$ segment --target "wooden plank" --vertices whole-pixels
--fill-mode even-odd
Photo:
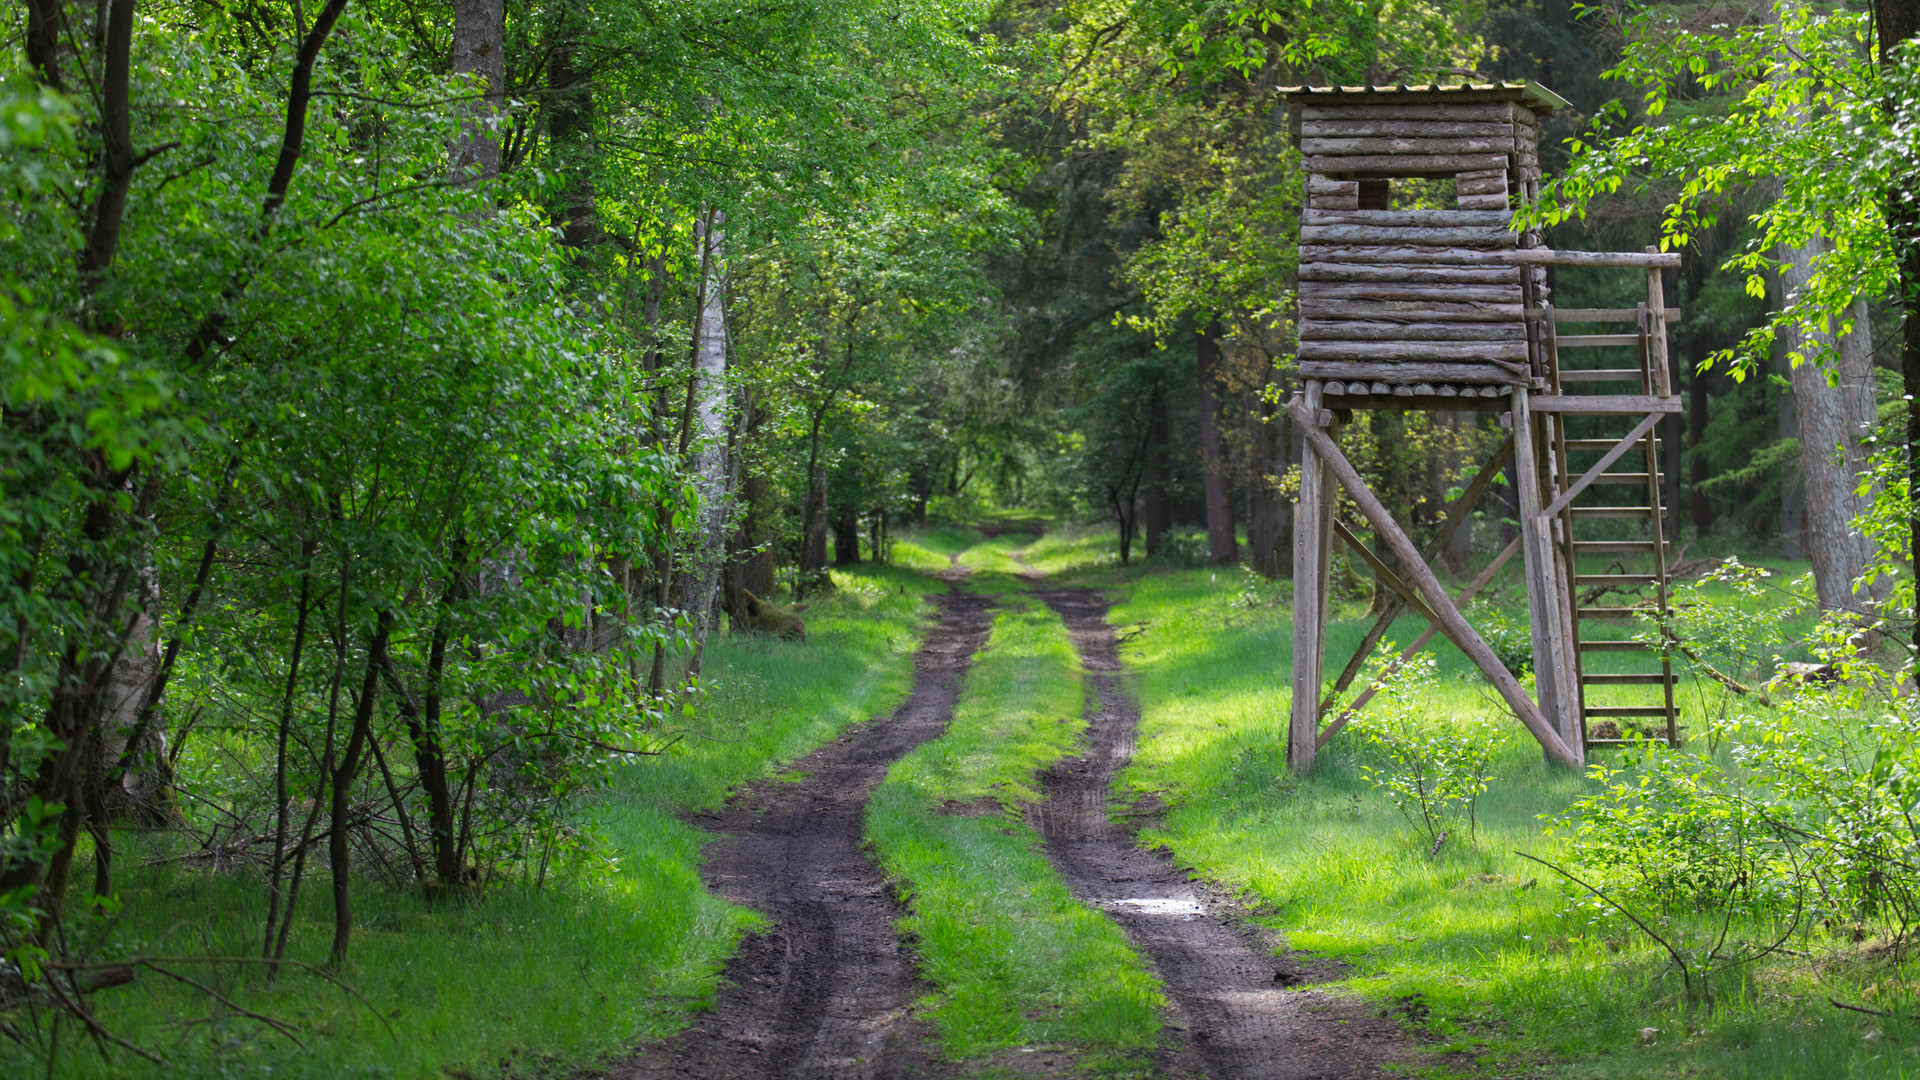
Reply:
[[[1663,267],[1678,267],[1681,256],[1677,253],[1656,253],[1563,251],[1545,248],[1532,248],[1509,253],[1506,257],[1509,262],[1545,265],[1632,268]]]
[[[1299,323],[1301,340],[1486,341],[1506,341],[1523,342],[1525,338],[1524,325],[1512,322],[1403,323],[1388,321],[1319,320],[1313,319]]]
[[[1507,407],[1499,397],[1483,399],[1475,394],[1464,394],[1462,389],[1475,389],[1442,384],[1447,389],[1453,390],[1453,396],[1442,396],[1438,391],[1432,396],[1401,397],[1390,392],[1384,395],[1374,395],[1363,390],[1336,396],[1330,394],[1325,398],[1331,408],[1386,411],[1503,412]],[[1497,394],[1499,389],[1492,384],[1484,388]]]
[[[1347,195],[1357,196],[1359,192],[1358,181],[1334,180],[1317,177],[1308,177],[1308,194]]]
[[[1519,284],[1520,267],[1431,265],[1425,264],[1355,264],[1332,262],[1311,262],[1300,265],[1298,275],[1302,282],[1435,282],[1473,284]]]
[[[1315,442],[1307,441],[1302,446],[1299,496],[1294,507],[1294,619],[1288,759],[1290,768],[1299,775],[1311,771],[1315,754],[1325,628],[1323,617],[1328,579],[1327,566],[1323,565],[1321,535],[1325,530],[1326,470],[1321,466]],[[1321,386],[1309,380],[1304,390],[1303,405],[1316,422],[1321,405]]]
[[[1626,415],[1640,413],[1676,413],[1682,410],[1681,400],[1678,396],[1660,397],[1633,395],[1539,395],[1532,399],[1532,407],[1538,412],[1592,415]]]
[[[1570,511],[1574,519],[1640,519],[1652,517],[1652,508],[1644,506],[1601,506],[1599,507],[1573,507]]]
[[[1514,371],[1512,365],[1492,360],[1477,363],[1429,361],[1394,362],[1334,360],[1301,360],[1298,366],[1303,377],[1328,379],[1409,382],[1417,381],[1486,384],[1501,386],[1524,384],[1529,376],[1523,371]]]
[[[1620,587],[1642,585],[1657,581],[1657,575],[1648,573],[1639,575],[1629,574],[1586,574],[1576,575],[1575,584],[1581,586],[1603,585]]]
[[[1636,641],[1610,641],[1582,640],[1580,646],[1582,651],[1605,652],[1642,652],[1651,650],[1651,646],[1647,643]]]
[[[1480,302],[1443,303],[1429,302],[1325,300],[1301,303],[1301,318],[1333,320],[1344,319],[1421,322],[1520,322],[1525,309],[1521,305]]]
[[[1554,312],[1556,324],[1575,323],[1638,323],[1638,309],[1578,309],[1556,308]],[[1680,309],[1667,308],[1664,316],[1670,321],[1679,320]],[[1503,262],[1507,253],[1498,253],[1498,258]]]
[[[1424,120],[1370,120],[1343,118],[1339,120],[1308,120],[1302,122],[1300,132],[1303,138],[1384,137],[1458,138],[1463,137],[1505,137],[1511,140],[1515,132],[1511,118],[1494,121]]]
[[[1571,335],[1559,336],[1558,340],[1562,347],[1578,348],[1599,347],[1637,347],[1639,339],[1638,334],[1598,334],[1594,335]],[[1639,374],[1636,368],[1634,375],[1637,380]]]
[[[1653,387],[1656,393],[1664,397],[1672,394],[1667,338],[1664,323],[1664,295],[1661,266],[1678,265],[1678,258],[1675,252],[1673,264],[1661,263],[1650,266],[1647,271],[1647,306],[1651,316],[1651,324],[1647,328],[1649,336],[1649,353],[1646,361],[1653,374]],[[1655,249],[1648,247],[1648,257],[1655,257]]]
[[[1516,447],[1514,465],[1517,505],[1527,588],[1530,640],[1540,712],[1556,734],[1573,746],[1580,740],[1570,732],[1577,721],[1568,698],[1572,688],[1564,683],[1566,650],[1559,638],[1559,613],[1563,600],[1558,588],[1552,533],[1552,519],[1540,515],[1542,479],[1528,392],[1518,387],[1512,392],[1511,425]],[[1577,758],[1568,764],[1581,764]]]
[[[1302,303],[1331,300],[1426,301],[1479,301],[1519,305],[1522,300],[1519,284],[1420,283],[1416,282],[1340,282],[1304,281],[1299,284],[1298,294]]]
[[[1515,139],[1510,131],[1503,136],[1437,137],[1403,136],[1373,137],[1311,137],[1302,139],[1300,149],[1303,154],[1333,157],[1363,155],[1459,155],[1506,154],[1515,152]]]
[[[1403,362],[1421,360],[1460,361],[1497,360],[1519,365],[1527,359],[1527,348],[1525,342],[1385,341],[1307,340],[1299,343],[1297,354],[1301,361],[1325,361],[1338,360],[1373,361],[1394,365],[1396,378],[1406,381],[1446,381],[1447,376],[1437,374],[1415,375],[1405,372]]]
[[[1412,583],[1435,614],[1442,631],[1481,669],[1517,716],[1551,754],[1570,765],[1579,765],[1578,757],[1547,722],[1514,677],[1461,614],[1430,567],[1420,560],[1418,551],[1343,454],[1318,425],[1316,413],[1309,413],[1305,399],[1296,396],[1288,406],[1306,441],[1313,445],[1325,464],[1381,538],[1405,566]]]
[[[1598,462],[1567,487],[1543,513],[1549,517],[1556,515],[1626,453],[1635,447],[1662,418],[1662,414],[1654,414],[1646,417],[1626,436],[1604,454]]]
[[[1359,205],[1358,195],[1343,195],[1311,194],[1308,201],[1310,209],[1317,210],[1357,210]]]
[[[1463,103],[1349,104],[1332,102],[1307,104],[1299,107],[1302,121],[1377,120],[1411,121],[1512,122],[1515,118],[1510,103],[1501,102]]]
[[[1402,227],[1378,225],[1305,225],[1300,230],[1301,244],[1344,244],[1398,246],[1423,246],[1512,249],[1518,245],[1518,234],[1500,226],[1458,227]]]
[[[1586,710],[1588,716],[1621,718],[1642,718],[1655,717],[1664,719],[1668,713],[1663,705],[1652,707],[1594,707]],[[1681,711],[1677,708],[1673,711],[1677,714]]]
[[[1461,183],[1496,180],[1504,186],[1508,183],[1509,172],[1504,168],[1486,170],[1468,171],[1456,174],[1456,181]]]
[[[1511,208],[1512,204],[1510,196],[1504,192],[1496,194],[1462,194],[1457,196],[1457,204],[1464,210],[1485,210]]]
[[[1382,154],[1369,156],[1312,156],[1303,158],[1303,167],[1307,172],[1317,174],[1362,174],[1396,176],[1422,176],[1447,177],[1463,171],[1501,167],[1507,165],[1507,155],[1477,154],[1392,155]]]
[[[1506,195],[1511,193],[1511,185],[1504,171],[1481,178],[1467,179],[1465,175],[1456,178],[1456,194],[1462,195],[1473,194],[1495,194]]]
[[[1369,210],[1346,212],[1319,212],[1310,210],[1303,217],[1304,225],[1373,225],[1399,228],[1422,227],[1494,227],[1505,229],[1511,215],[1503,212],[1447,210]]]
[[[1362,264],[1377,263],[1416,263],[1440,265],[1507,266],[1499,250],[1409,245],[1302,244],[1298,250],[1301,262],[1338,262]]]

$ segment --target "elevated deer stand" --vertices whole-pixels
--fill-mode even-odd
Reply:
[[[1667,610],[1666,541],[1662,534],[1657,421],[1681,408],[1670,381],[1662,273],[1680,262],[1678,254],[1555,252],[1536,233],[1511,231],[1512,208],[1539,196],[1538,118],[1567,103],[1538,84],[1502,83],[1453,87],[1301,87],[1286,92],[1307,175],[1306,206],[1300,236],[1300,390],[1288,407],[1302,434],[1300,494],[1295,509],[1293,675],[1288,761],[1298,773],[1373,694],[1367,691],[1330,723],[1321,723],[1396,617],[1409,608],[1433,625],[1401,655],[1403,661],[1441,632],[1475,662],[1551,758],[1580,766],[1590,746],[1627,741],[1587,721],[1604,716],[1642,724],[1672,742],[1677,736],[1671,664],[1641,673],[1587,673],[1587,654],[1648,649],[1635,641],[1582,639],[1586,620],[1632,618],[1635,608],[1580,606],[1579,591],[1652,586],[1654,610]],[[1355,409],[1497,411],[1512,435],[1446,511],[1444,528],[1422,552],[1338,449],[1339,429]],[[1511,462],[1521,533],[1458,597],[1449,595],[1429,564],[1495,478]],[[1332,688],[1323,694],[1329,567],[1336,534],[1394,595]],[[1537,697],[1531,697],[1459,612],[1518,551],[1523,557]],[[1545,268],[1558,264],[1644,271],[1647,300],[1632,309],[1553,309]],[[1395,179],[1453,179],[1457,209],[1390,210]],[[1345,490],[1402,569],[1393,570],[1334,516],[1336,482]],[[1560,350],[1585,347],[1635,351],[1636,367],[1563,367]],[[1658,705],[1590,704],[1588,690],[1605,686],[1658,687]],[[1577,540],[1577,524],[1608,518],[1631,519],[1630,539]],[[1637,571],[1582,573],[1596,555],[1641,562]],[[1627,332],[1560,336],[1559,324],[1610,324],[1631,326]],[[1628,493],[1597,506],[1580,501],[1602,490]],[[1593,384],[1603,392],[1569,393],[1566,384]],[[1624,458],[1641,471],[1610,472]],[[1568,438],[1570,419],[1584,436]]]

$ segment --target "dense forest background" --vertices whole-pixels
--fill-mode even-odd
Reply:
[[[676,715],[697,707],[703,651],[713,633],[798,630],[786,605],[831,588],[830,565],[885,558],[901,528],[1012,516],[1113,522],[1118,557],[1240,563],[1272,579],[1289,574],[1293,257],[1302,183],[1279,90],[1292,84],[1539,80],[1573,103],[1546,123],[1552,245],[1578,250],[1681,249],[1674,369],[1688,406],[1664,428],[1669,526],[1699,553],[1853,553],[1821,582],[1839,606],[1873,561],[1898,578],[1906,542],[1837,544],[1860,530],[1807,511],[1906,488],[1898,238],[1912,231],[1899,147],[1901,7],[1438,2],[1267,4],[1165,0],[871,0],[588,4],[580,0],[99,0],[24,0],[1,15],[10,51],[0,115],[0,915],[9,968],[0,1001],[35,985],[81,1016],[96,979],[62,935],[114,895],[116,830],[187,825],[220,859],[257,870],[269,901],[256,955],[281,960],[296,907],[331,902],[333,965],[350,955],[357,881],[443,894],[567,856],[575,804],[623,758],[659,752]],[[1375,413],[1348,436],[1376,488],[1422,535],[1500,432],[1468,413]],[[1822,135],[1834,157],[1780,169],[1753,117]],[[1607,280],[1564,269],[1553,285],[1563,304],[1627,304]],[[1457,571],[1503,542],[1497,508],[1447,551]],[[1752,103],[1770,85],[1805,104]],[[1803,438],[1804,416],[1843,419]]]

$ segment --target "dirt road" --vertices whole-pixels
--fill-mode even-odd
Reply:
[[[1057,764],[1042,776],[1045,799],[1029,815],[1045,839],[1049,856],[1082,901],[1106,910],[1154,964],[1174,1005],[1170,1022],[1175,1046],[1162,1063],[1166,1073],[1223,1080],[1343,1080],[1384,1076],[1380,1063],[1415,1056],[1419,1050],[1396,1020],[1381,1017],[1375,1007],[1320,991],[1289,988],[1317,977],[1304,958],[1275,957],[1229,901],[1200,892],[1165,858],[1136,846],[1131,830],[1109,821],[1108,795],[1115,775],[1131,758],[1140,711],[1123,681],[1114,632],[1106,620],[1108,602],[1092,589],[1033,589],[1064,620],[1094,692],[1089,698],[1085,756]]]
[[[699,824],[731,838],[711,849],[705,873],[709,886],[728,899],[767,914],[774,925],[748,940],[727,967],[714,1012],[664,1044],[634,1056],[607,1073],[609,1080],[777,1078],[851,1080],[934,1076],[938,1071],[925,1027],[910,1017],[910,1002],[931,989],[919,980],[894,928],[903,912],[886,888],[881,873],[861,851],[863,808],[892,762],[943,732],[954,711],[963,675],[989,632],[991,599],[954,590],[937,597],[938,615],[916,660],[916,680],[910,697],[890,719],[857,727],[793,766],[805,779],[762,783]]]

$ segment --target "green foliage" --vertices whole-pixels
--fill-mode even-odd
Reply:
[[[1487,789],[1497,735],[1485,717],[1471,715],[1434,721],[1427,716],[1435,696],[1435,663],[1431,655],[1419,654],[1388,672],[1385,661],[1377,661],[1366,684],[1378,690],[1368,715],[1358,724],[1376,758],[1359,766],[1360,777],[1385,796],[1416,834],[1435,851],[1458,829],[1463,816],[1470,844],[1477,834],[1477,800]],[[1395,656],[1391,644],[1382,642],[1382,656]]]

